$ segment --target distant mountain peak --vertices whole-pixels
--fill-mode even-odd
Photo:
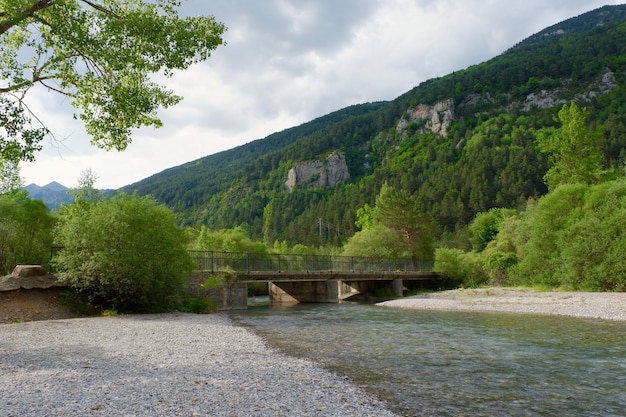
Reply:
[[[46,188],[57,191],[67,191],[69,188],[55,181],[53,181],[48,184],[42,187],[42,188]]]
[[[42,186],[32,183],[25,187],[26,190],[31,198],[41,200],[51,209],[59,209],[62,203],[68,204],[73,201],[73,197],[68,192],[68,188],[57,182],[53,181],[46,185]]]
[[[621,5],[606,5],[552,25],[529,37],[524,40],[511,49],[543,41],[547,38],[555,37],[556,38],[577,33],[587,32],[597,27],[626,19],[626,4]]]

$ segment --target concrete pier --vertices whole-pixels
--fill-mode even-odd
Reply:
[[[351,280],[330,279],[323,281],[269,281],[269,292],[271,302],[282,303],[335,303],[359,294],[372,293],[379,291],[393,292],[396,297],[403,297],[403,279],[399,278],[391,280],[357,280],[351,277]]]
[[[394,295],[401,297],[403,296],[403,291],[404,287],[403,283],[403,279],[399,278],[397,278],[392,281],[392,287]]]
[[[340,286],[338,280],[329,280],[327,281],[309,281],[287,282],[269,282],[269,287],[270,301],[277,303],[337,303],[340,299]]]

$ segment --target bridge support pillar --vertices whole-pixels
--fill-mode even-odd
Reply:
[[[403,295],[403,285],[404,287],[403,281],[401,278],[397,278],[393,280],[392,289],[395,296],[402,297]]]
[[[269,287],[270,301],[274,303],[337,303],[339,300],[339,290],[340,286],[338,280],[330,280],[326,281],[314,281],[292,282],[269,282]]]
[[[216,275],[206,271],[199,271],[192,274],[188,279],[187,287],[183,290],[183,294],[186,295],[203,299],[213,302],[218,310],[224,310],[247,309],[247,283],[243,282],[237,282],[234,278],[226,280],[222,285],[205,288],[205,284]]]

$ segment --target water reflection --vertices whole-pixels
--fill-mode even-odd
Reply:
[[[516,416],[622,416],[626,414],[626,324],[594,320],[494,313],[441,312],[397,310],[367,305],[344,304],[336,305],[313,304],[292,306],[282,309],[267,307],[251,308],[247,312],[233,313],[233,318],[252,327],[274,346],[295,356],[308,357],[344,374],[386,400],[401,414],[419,416],[499,415]]]

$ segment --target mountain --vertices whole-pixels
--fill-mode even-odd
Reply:
[[[30,197],[30,198],[43,200],[44,203],[52,210],[60,208],[62,203],[69,204],[73,202],[73,197],[68,192],[70,189],[55,181],[43,186],[39,186],[33,183],[25,187]]]
[[[555,117],[564,103],[576,101],[589,110],[591,124],[605,128],[604,152],[607,166],[622,167],[626,155],[626,5],[603,7],[552,26],[524,40],[491,60],[439,78],[428,80],[392,101],[355,105],[239,147],[174,167],[126,187],[126,191],[152,195],[175,211],[182,226],[202,224],[214,229],[244,226],[255,239],[278,240],[311,245],[339,244],[355,233],[355,212],[366,203],[372,206],[383,182],[412,193],[418,208],[436,221],[441,233],[452,232],[468,224],[477,213],[495,207],[517,208],[547,192],[543,179],[548,163],[535,146],[536,130],[556,125]]]

